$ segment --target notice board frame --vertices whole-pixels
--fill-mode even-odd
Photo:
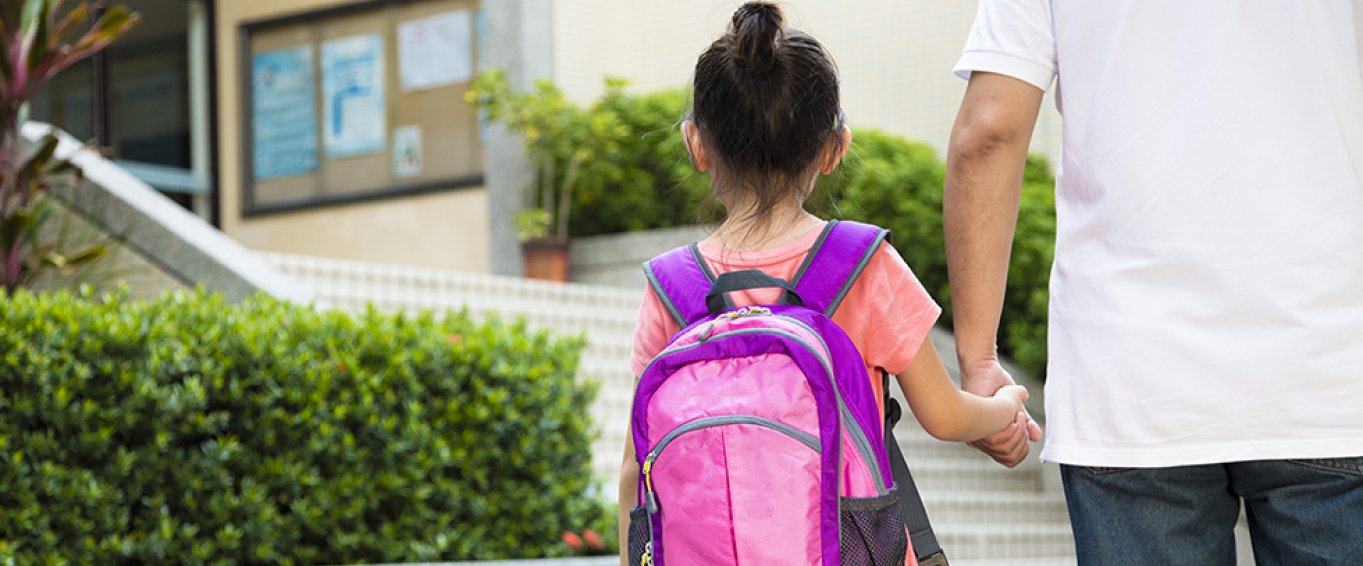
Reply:
[[[238,68],[237,73],[241,112],[237,120],[240,134],[241,213],[243,217],[254,217],[473,188],[485,185],[485,151],[477,111],[460,97],[452,102],[454,109],[468,113],[472,127],[469,132],[476,152],[473,171],[410,181],[393,180],[392,170],[388,170],[390,182],[337,194],[321,194],[263,202],[258,198],[254,151],[255,145],[254,52],[252,39],[255,35],[294,26],[308,26],[314,31],[312,37],[314,88],[321,89],[320,35],[317,30],[334,21],[366,14],[381,16],[388,22],[380,32],[383,38],[385,60],[392,61],[396,55],[393,47],[397,24],[396,11],[406,7],[428,5],[436,6],[458,1],[467,4],[476,24],[481,17],[482,2],[478,0],[365,0],[358,2],[244,22],[237,29]],[[392,118],[395,100],[401,96],[400,81],[393,81],[397,66],[385,62],[386,113]],[[473,31],[473,65],[475,76],[479,68],[478,59],[482,43],[479,37],[482,25],[475,25]],[[389,120],[385,127],[386,146],[381,154],[391,155],[393,132],[400,124]],[[326,152],[319,140],[317,149],[318,169],[311,175],[320,176],[326,160]],[[462,91],[471,88],[471,80],[457,85]],[[315,112],[322,112],[320,99]]]

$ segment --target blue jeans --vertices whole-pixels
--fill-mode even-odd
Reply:
[[[1061,471],[1080,565],[1107,566],[1165,564],[1208,566],[1232,566],[1236,563],[1233,531],[1243,499],[1257,566],[1363,565],[1363,457],[1307,460],[1275,460],[1165,468],[1101,468],[1063,465]]]

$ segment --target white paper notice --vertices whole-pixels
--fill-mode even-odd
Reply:
[[[409,125],[396,128],[393,134],[393,160],[394,176],[398,178],[408,178],[420,175],[422,170],[422,139],[420,126],[414,125]]]
[[[403,91],[414,91],[469,81],[473,73],[473,48],[472,23],[470,12],[466,10],[458,10],[401,23],[398,27],[399,72]]]

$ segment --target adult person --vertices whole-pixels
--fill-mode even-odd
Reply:
[[[1243,501],[1258,565],[1358,564],[1363,558],[1363,245],[1363,5],[1359,0],[1263,1],[1227,0],[983,0],[956,72],[970,81],[949,145],[944,213],[956,334],[964,389],[984,395],[1013,380],[996,362],[995,345],[1026,152],[1043,97],[1052,84],[1063,121],[1063,145],[1057,177],[1057,236],[1051,286],[1046,408],[1048,432],[1041,459],[1060,463],[1080,564],[1234,564],[1233,527]],[[1027,434],[1017,429],[975,445],[1006,465],[1027,455]]]

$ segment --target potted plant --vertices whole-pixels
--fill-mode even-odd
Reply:
[[[573,187],[581,165],[581,152],[575,152],[559,185],[555,187],[555,177],[556,160],[551,156],[542,156],[541,165],[537,173],[538,182],[528,199],[532,204],[518,213],[516,220],[517,234],[521,244],[525,276],[529,278],[563,282],[568,281],[570,265],[570,243],[568,224]]]
[[[101,50],[136,25],[139,16],[121,4],[107,8],[91,26],[86,23],[95,10],[90,1],[81,1],[62,14],[60,0],[0,0],[0,284],[9,293],[45,270],[71,268],[97,259],[107,253],[105,245],[98,243],[71,250],[66,250],[63,233],[53,237],[42,228],[61,208],[46,191],[56,183],[75,183],[80,171],[55,155],[59,140],[53,132],[30,144],[20,132],[27,119],[29,99],[59,72]]]
[[[568,239],[549,236],[549,226],[552,222],[552,216],[549,211],[541,208],[527,208],[519,212],[516,219],[518,236],[522,253],[524,274],[527,278],[563,282],[568,281],[570,268],[570,243]]]
[[[614,114],[597,108],[583,108],[567,100],[563,93],[548,81],[538,82],[532,92],[522,93],[512,91],[504,71],[491,69],[482,73],[466,96],[484,115],[489,122],[504,124],[511,131],[523,136],[525,155],[534,168],[535,181],[526,187],[524,208],[516,217],[517,232],[521,241],[526,277],[564,282],[568,279],[570,238],[569,218],[575,196],[574,188],[585,165],[597,160],[608,159],[616,150],[624,127]]]

